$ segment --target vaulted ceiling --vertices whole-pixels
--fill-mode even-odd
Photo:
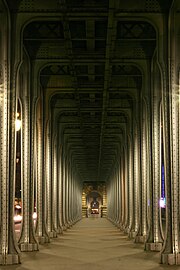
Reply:
[[[119,158],[123,146],[127,144],[127,133],[131,133],[133,126],[133,119],[138,116],[141,93],[143,89],[145,77],[144,73],[152,58],[157,44],[157,31],[151,22],[151,18],[167,14],[171,1],[166,0],[128,0],[124,1],[116,0],[53,0],[49,1],[43,0],[9,1],[10,8],[20,17],[26,16],[32,20],[25,27],[23,34],[23,44],[33,63],[41,63],[40,82],[45,98],[49,100],[51,111],[51,116],[56,117],[59,130],[59,136],[63,135],[69,150],[73,157],[74,163],[83,181],[106,181]]]

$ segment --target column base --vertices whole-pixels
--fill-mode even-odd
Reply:
[[[129,228],[127,227],[124,228],[124,233],[127,234],[129,234]]]
[[[73,220],[71,223],[71,227],[76,224],[75,223]]]
[[[67,229],[67,225],[63,225],[63,231],[66,231]]]
[[[161,251],[162,247],[162,243],[158,242],[156,243],[146,243],[145,246],[145,250],[148,251],[159,251],[157,252]]]
[[[124,224],[121,224],[120,229],[121,231],[125,232],[126,228]]]
[[[179,252],[177,255],[177,253],[175,254],[171,253],[173,254],[165,254],[165,253],[163,254],[162,252],[161,257],[161,262],[162,264],[175,265],[180,265],[180,256]]]
[[[134,241],[136,243],[145,243],[146,239],[146,236],[144,235],[145,236],[139,235],[140,236],[136,235]]]
[[[38,240],[39,244],[43,244],[48,243],[50,242],[50,238],[46,236],[41,236],[36,238],[38,238]]]
[[[1,253],[0,258],[0,265],[8,265],[19,264],[21,263],[21,259],[20,254],[12,254],[2,255]]]
[[[57,235],[61,233],[61,229],[59,227],[54,231],[58,234]]]
[[[22,252],[27,252],[36,251],[40,250],[38,248],[38,244],[36,243],[21,243],[20,242],[19,247]]]
[[[130,231],[128,235],[128,238],[133,239],[135,238],[136,234],[136,232],[134,231]]]
[[[53,231],[52,231],[48,233],[50,238],[56,238],[57,236],[57,232]]]
[[[114,220],[113,223],[116,227],[118,223],[118,221],[116,220]]]
[[[64,228],[60,227],[58,229],[60,235],[64,234],[63,233],[63,229]]]

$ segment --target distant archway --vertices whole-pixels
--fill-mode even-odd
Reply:
[[[92,191],[88,194],[87,195],[86,199],[87,207],[87,216],[90,217],[94,216],[99,217],[101,217],[101,208],[103,201],[102,195],[98,192],[98,191],[94,190]]]
[[[93,181],[89,182],[88,181],[83,183],[82,198],[82,217],[106,217],[107,213],[107,198],[106,183],[104,182],[97,182]]]

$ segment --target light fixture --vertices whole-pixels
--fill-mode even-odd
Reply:
[[[21,114],[17,112],[16,114],[16,118],[15,125],[16,131],[19,131],[21,128],[21,120],[19,119],[20,115]]]

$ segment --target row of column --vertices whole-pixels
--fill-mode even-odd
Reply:
[[[55,237],[72,226],[76,222],[81,218],[81,205],[82,189],[80,180],[74,165],[72,157],[67,150],[65,143],[62,143],[63,139],[59,139],[58,126],[55,129],[48,115],[47,110],[49,103],[47,105],[43,103],[43,93],[39,85],[34,78],[33,70],[35,70],[25,52],[20,56],[20,42],[15,35],[16,45],[10,50],[10,19],[8,16],[9,12],[6,1],[0,0],[1,18],[1,25],[0,30],[3,37],[0,41],[0,224],[1,228],[0,233],[0,265],[13,264],[17,264],[21,262],[21,252],[26,251],[35,251],[39,249],[39,245],[50,241],[51,237]],[[21,112],[21,120],[22,124],[20,132],[21,142],[21,188],[22,210],[22,220],[20,236],[18,240],[15,232],[14,217],[15,190],[16,150],[16,134],[15,125],[18,103],[20,104]],[[37,219],[35,223],[33,215],[36,206]]]
[[[124,144],[115,168],[109,180],[108,189],[108,218],[121,229],[127,233],[129,237],[133,237],[135,242],[143,242],[145,250],[160,251],[160,262],[165,264],[176,265],[180,265],[180,246],[179,242],[180,232],[179,228],[180,214],[179,194],[180,188],[179,161],[180,152],[179,143],[180,141],[179,130],[180,108],[179,103],[179,36],[178,38],[179,29],[178,25],[180,17],[177,11],[178,1],[173,1],[167,20],[168,29],[157,37],[157,47],[150,65],[149,69],[145,69],[145,77],[143,86],[138,103],[140,109],[133,111],[133,127],[127,135],[127,143]],[[165,194],[166,204],[165,215],[161,214],[163,210],[160,206],[160,201],[162,190],[162,176],[163,172],[165,177]],[[168,44],[167,48],[164,44]]]
[[[142,102],[143,106],[142,113],[143,116],[138,123],[134,121],[133,128],[127,136],[126,144],[122,148],[120,156],[112,175],[109,180],[108,185],[108,217],[115,225],[126,233],[129,238],[133,238],[135,243],[145,243],[144,250],[161,251],[163,245],[165,229],[162,228],[165,227],[165,221],[162,219],[160,206],[161,190],[161,175],[162,157],[161,152],[162,148],[161,131],[160,103],[157,96],[154,97],[152,119],[148,116],[146,104]]]

